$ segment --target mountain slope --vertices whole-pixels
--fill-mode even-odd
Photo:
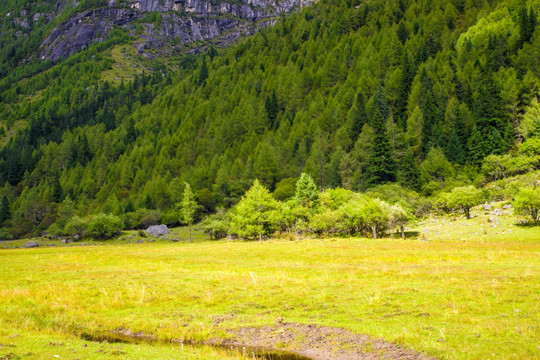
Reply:
[[[193,184],[206,211],[234,204],[256,177],[272,189],[281,190],[303,171],[311,173],[322,188],[342,186],[359,190],[393,178],[406,184],[411,166],[417,166],[427,158],[447,157],[452,164],[448,173],[429,172],[418,181],[426,195],[449,184],[474,182],[484,156],[509,152],[524,135],[521,118],[532,108],[540,86],[540,35],[535,21],[540,2],[502,1],[444,1],[435,5],[430,1],[369,1],[363,2],[323,1],[287,18],[229,49],[183,58],[174,74],[164,68],[136,78],[134,82],[111,86],[108,82],[91,89],[77,85],[70,89],[67,78],[81,74],[93,74],[89,82],[97,80],[104,64],[96,47],[67,60],[80,64],[80,70],[63,69],[46,79],[60,77],[55,91],[32,103],[10,109],[11,116],[32,120],[30,127],[3,149],[0,162],[0,175],[6,184],[0,192],[9,199],[14,217],[4,224],[20,235],[49,226],[60,219],[59,209],[67,197],[75,201],[79,214],[96,212],[129,213],[140,207],[160,211],[162,222],[177,222],[174,206],[181,198],[184,180]],[[379,157],[392,158],[397,165],[384,180],[377,166]],[[371,149],[374,137],[389,145]],[[122,41],[122,31],[108,41]]]

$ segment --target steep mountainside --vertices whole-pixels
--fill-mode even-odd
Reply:
[[[21,236],[51,227],[61,232],[70,216],[105,212],[123,216],[127,227],[138,226],[145,215],[166,223],[178,223],[176,204],[181,200],[184,180],[192,184],[205,213],[235,204],[256,178],[282,198],[290,197],[292,185],[301,172],[310,172],[321,188],[339,187],[362,190],[387,182],[398,182],[427,196],[460,185],[483,183],[483,158],[516,152],[516,143],[540,134],[538,94],[540,90],[540,32],[537,24],[540,0],[444,0],[436,3],[430,0],[321,1],[287,17],[280,17],[275,24],[229,48],[208,47],[208,52],[187,55],[163,64],[159,56],[129,70],[138,74],[130,82],[108,75],[120,66],[116,54],[124,51],[134,60],[145,57],[129,54],[133,41],[169,49],[164,39],[174,33],[197,39],[206,36],[227,36],[227,29],[201,30],[203,25],[243,21],[251,27],[301,3],[192,3],[154,2],[82,3],[72,12],[43,25],[37,46],[32,24],[24,41],[29,54],[58,55],[58,63],[24,55],[5,42],[21,28],[2,33],[2,57],[11,52],[22,60],[5,62],[0,83],[0,128],[6,142],[0,154],[0,194],[10,213],[4,224],[3,236]],[[79,47],[83,49],[62,61],[62,56]],[[77,37],[88,32],[89,43]],[[148,48],[149,58],[158,54]],[[100,34],[93,26],[102,23]]]

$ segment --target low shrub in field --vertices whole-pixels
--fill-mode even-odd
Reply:
[[[111,238],[123,229],[123,224],[120,218],[111,214],[102,214],[102,213],[95,216],[91,219],[89,223],[87,232],[89,236],[100,239],[107,239]]]

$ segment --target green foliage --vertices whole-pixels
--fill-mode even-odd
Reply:
[[[105,214],[101,213],[94,216],[89,220],[87,230],[87,235],[94,238],[99,239],[108,239],[113,237],[119,233],[123,228],[124,226],[120,218],[111,214]]]
[[[418,191],[421,189],[421,172],[416,159],[412,151],[408,151],[406,155],[401,163],[401,168],[400,177],[402,185],[413,190]]]
[[[252,186],[233,209],[231,217],[231,232],[243,238],[247,238],[252,239],[257,238],[261,241],[263,237],[272,233],[277,229],[275,216],[280,207],[279,203],[259,181],[255,180]]]
[[[7,220],[11,219],[12,214],[11,213],[11,206],[9,200],[5,195],[2,199],[0,206],[0,224],[1,224]]]
[[[209,216],[201,222],[200,226],[204,233],[209,234],[211,239],[221,239],[227,236],[230,226],[229,221],[229,214],[223,209],[219,209],[216,213]]]
[[[442,183],[447,180],[454,175],[454,170],[452,166],[447,159],[443,151],[439,148],[432,148],[421,165],[421,176],[424,182],[434,181]]]
[[[366,170],[366,181],[369,186],[373,186],[387,182],[392,182],[396,180],[397,170],[396,164],[391,151],[391,148],[386,129],[384,125],[383,116],[380,111],[376,108],[372,122],[375,134],[374,135],[373,143],[371,152],[367,161]],[[380,106],[386,111],[384,102],[382,101]]]
[[[537,188],[522,188],[517,194],[513,203],[514,210],[516,214],[523,215],[529,217],[533,222],[535,226],[539,226],[540,208],[540,188],[536,187]]]
[[[66,224],[65,226],[64,233],[81,238],[87,234],[88,225],[89,225],[88,219],[84,219],[77,216],[73,216]]]
[[[465,215],[467,219],[470,219],[470,209],[475,206],[481,203],[485,198],[482,190],[478,189],[473,186],[467,186],[463,187],[458,187],[453,189],[450,193],[444,194],[446,203],[449,208],[459,208]]]
[[[195,215],[197,211],[198,205],[195,199],[194,193],[192,192],[191,187],[187,182],[184,182],[185,187],[183,197],[181,204],[181,220],[189,226],[189,241],[192,242],[191,233],[191,228],[193,223],[195,219]]]
[[[315,183],[312,177],[308,174],[302,173],[299,179],[296,183],[295,194],[295,199],[298,203],[307,208],[310,209],[316,208],[319,202],[319,192]]]
[[[286,178],[277,183],[273,194],[276,199],[282,201],[286,200],[295,196],[296,189],[296,185],[299,179],[299,178],[292,177],[290,178]]]
[[[537,94],[540,82],[539,39],[536,22],[538,7],[533,1],[522,4],[514,0],[496,0],[491,2],[443,1],[432,7],[424,1],[395,4],[377,0],[355,7],[345,2],[320,2],[286,18],[229,48],[197,55],[187,55],[170,62],[177,71],[152,62],[152,72],[132,76],[134,80],[112,83],[102,81],[102,75],[113,63],[107,52],[111,47],[131,41],[127,32],[116,28],[110,38],[57,63],[42,62],[35,54],[47,33],[76,12],[99,6],[100,2],[88,1],[44,24],[40,19],[19,37],[13,21],[5,20],[0,31],[0,129],[6,128],[4,146],[0,151],[0,184],[9,184],[4,193],[11,202],[12,217],[5,225],[14,236],[32,233],[54,221],[59,232],[59,203],[68,196],[75,202],[77,214],[104,212],[123,216],[128,227],[143,227],[137,209],[146,208],[167,215],[167,222],[179,223],[178,217],[171,218],[187,180],[208,215],[218,207],[234,207],[256,177],[282,200],[291,195],[291,183],[279,183],[309,172],[320,190],[342,187],[359,190],[398,180],[402,185],[431,194],[465,183],[453,184],[451,178],[477,177],[483,164],[485,180],[503,179],[538,168],[536,160],[527,153],[504,158],[506,153],[515,154],[514,141],[540,135]],[[25,10],[46,14],[53,12],[54,4],[9,1],[0,3],[2,13]],[[283,230],[296,221],[277,220]],[[161,21],[157,13],[148,13],[148,21]],[[433,147],[443,150],[433,155]],[[296,213],[293,205],[288,214]]]

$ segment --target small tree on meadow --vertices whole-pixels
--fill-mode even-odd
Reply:
[[[188,225],[189,229],[189,241],[192,242],[192,225],[195,218],[195,214],[198,206],[193,192],[189,184],[185,181],[185,187],[183,199],[181,204],[182,208],[181,215],[181,219]]]
[[[364,220],[366,225],[370,228],[375,239],[379,238],[384,232],[389,223],[391,214],[391,209],[390,205],[385,202],[378,199],[368,199],[365,203],[363,208],[364,214]]]
[[[276,227],[276,213],[280,208],[280,204],[258,180],[255,180],[254,184],[246,193],[235,207],[232,214],[231,225],[233,232],[241,237],[250,238],[258,237],[259,240],[262,240],[263,236],[271,233]]]
[[[482,190],[478,189],[473,186],[466,186],[464,187],[458,187],[453,189],[450,193],[446,194],[446,203],[449,208],[459,208],[465,215],[467,219],[470,219],[470,209],[474,206],[478,205],[484,200],[484,196]]]
[[[540,188],[522,188],[517,194],[513,203],[515,213],[519,215],[524,215],[530,217],[533,221],[535,226],[538,226],[540,214]]]

